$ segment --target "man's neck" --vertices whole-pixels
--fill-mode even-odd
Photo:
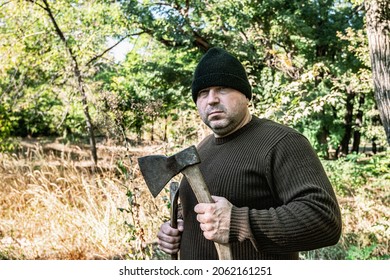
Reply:
[[[217,138],[225,137],[235,132],[246,125],[247,124],[252,120],[252,116],[248,110],[244,117],[241,121],[233,130],[226,134],[222,135],[220,135],[214,132],[214,137]]]

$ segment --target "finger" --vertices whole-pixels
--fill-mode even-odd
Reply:
[[[172,249],[178,248],[180,245],[180,240],[177,240],[173,242],[171,241],[173,240],[167,241],[163,239],[158,239],[157,243],[161,246],[165,248]]]
[[[158,243],[159,248],[166,253],[171,254],[177,253],[179,251],[180,245],[181,244],[173,244],[160,241]]]
[[[194,208],[194,211],[199,214],[203,214],[205,212],[207,204],[203,203],[201,203],[197,204]]]
[[[203,223],[201,223],[200,226],[201,230],[205,232],[208,231],[212,231],[214,228],[211,224]]]
[[[214,236],[213,232],[208,231],[204,231],[203,234],[204,237],[208,240],[214,241]]]
[[[196,217],[197,221],[202,224],[210,222],[210,216],[206,214],[198,214]]]
[[[178,234],[174,235],[168,235],[162,232],[159,232],[157,235],[158,239],[168,243],[176,243],[180,242],[181,237],[179,232],[178,230]]]
[[[172,228],[169,223],[165,223],[160,229],[159,233],[169,236],[176,236],[180,235],[180,230],[177,228]],[[182,224],[181,227],[183,226]]]
[[[185,231],[184,230],[184,221],[180,219],[179,219],[177,223],[177,227],[178,225],[177,229],[181,232]]]

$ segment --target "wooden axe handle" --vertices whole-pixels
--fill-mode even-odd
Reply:
[[[171,213],[170,226],[173,228],[177,229],[178,225],[177,221],[178,215],[178,193],[179,183],[177,182],[171,182],[170,187],[170,195],[171,209]],[[174,260],[178,260],[178,255],[176,252],[175,254],[171,254],[171,259]]]
[[[188,181],[199,203],[214,203],[207,186],[205,183],[202,173],[200,171],[198,164],[190,166],[181,171],[184,175]],[[233,260],[232,255],[229,243],[223,244],[214,242],[220,260]]]

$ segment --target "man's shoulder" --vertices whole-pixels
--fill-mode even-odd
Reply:
[[[286,125],[279,123],[269,119],[254,118],[255,125],[252,129],[252,134],[248,137],[257,139],[257,141],[252,141],[256,147],[261,147],[266,150],[271,150],[275,148],[275,147],[282,148],[284,147],[288,149],[291,147],[292,143],[296,143],[297,140],[300,143],[307,142],[307,139],[302,133],[295,129]]]

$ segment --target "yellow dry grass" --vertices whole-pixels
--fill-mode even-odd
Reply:
[[[42,153],[42,146],[36,145],[36,148],[30,148],[21,156],[0,154],[0,259],[102,259],[125,258],[147,258],[152,255],[145,250],[154,241],[160,221],[166,218],[168,212],[163,194],[156,200],[149,194],[137,172],[134,161],[139,152],[135,151],[130,161],[123,149],[113,149],[105,153],[98,168],[92,171],[90,162],[73,161],[68,154],[56,156],[52,153]],[[128,193],[132,193],[132,201],[128,201]]]
[[[0,259],[73,259],[152,259],[169,257],[155,250],[156,234],[161,223],[169,218],[168,193],[164,190],[156,199],[150,194],[139,172],[136,162],[137,157],[148,154],[172,154],[180,148],[157,145],[127,149],[110,145],[106,147],[99,146],[99,166],[92,170],[87,151],[75,146],[71,147],[60,145],[43,150],[44,144],[26,144],[23,152],[18,155],[0,154]],[[375,181],[369,181],[366,187],[352,193],[339,195],[344,225],[342,238],[337,246],[306,254],[303,258],[344,258],[360,252],[351,251],[352,245],[363,250],[373,244],[376,246],[371,253],[377,256],[389,256],[389,191],[383,184],[375,186]]]

